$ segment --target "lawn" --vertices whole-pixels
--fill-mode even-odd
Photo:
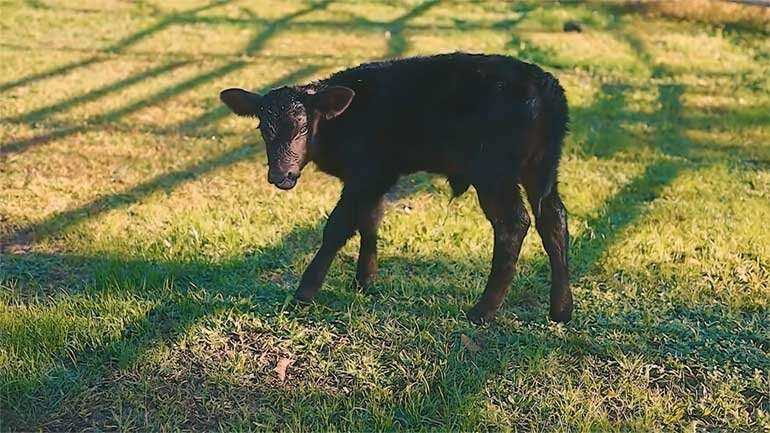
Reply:
[[[349,1],[12,1],[2,0],[0,12],[0,430],[344,430],[770,431],[770,41],[766,9],[733,5],[725,17],[690,17],[612,4],[436,1],[359,2]],[[535,230],[529,232],[511,291],[494,324],[477,327],[464,314],[481,293],[490,264],[492,234],[472,191],[451,202],[446,180],[423,173],[404,178],[389,196],[380,241],[380,276],[370,294],[351,290],[358,240],[342,249],[314,306],[299,309],[289,302],[302,272],[320,242],[322,226],[340,191],[339,182],[309,167],[295,190],[283,192],[267,184],[264,146],[253,122],[229,115],[216,98],[220,89],[233,86],[261,89],[308,81],[369,60],[458,50],[509,54],[538,63],[561,79],[569,97],[572,122],[560,172],[561,192],[570,215],[572,280],[576,306],[573,322],[562,326],[548,321],[548,263]],[[583,33],[562,32],[565,20],[581,21]]]

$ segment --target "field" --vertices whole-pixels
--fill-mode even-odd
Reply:
[[[682,16],[618,4],[434,1],[361,2],[235,1],[1,1],[0,10],[0,430],[343,430],[770,431],[770,51],[766,8],[739,6],[723,20]],[[404,178],[390,195],[380,239],[380,276],[371,294],[351,290],[358,238],[342,249],[314,306],[299,308],[289,301],[302,272],[320,242],[322,226],[339,193],[340,183],[309,166],[291,193],[267,185],[264,146],[253,122],[229,115],[216,98],[220,89],[235,86],[260,89],[308,81],[368,60],[457,50],[509,54],[540,64],[558,77],[569,95],[572,122],[560,173],[561,192],[569,212],[575,316],[570,324],[548,322],[548,263],[534,228],[527,237],[513,285],[495,323],[477,328],[464,315],[482,291],[490,263],[492,234],[472,191],[451,202],[446,180],[423,173]],[[582,33],[561,31],[567,19],[583,22]]]

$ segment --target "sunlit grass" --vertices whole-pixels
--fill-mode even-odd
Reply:
[[[723,27],[664,18],[669,12],[642,15],[613,5],[447,2],[97,2],[34,2],[0,4],[0,244],[0,424],[3,430],[152,429],[417,430],[640,431],[689,429],[759,431],[770,428],[770,304],[770,115],[770,45],[757,24]],[[534,228],[526,238],[514,283],[495,325],[474,327],[463,314],[482,291],[491,255],[492,234],[472,191],[450,202],[446,181],[423,173],[404,178],[390,195],[380,239],[380,277],[371,294],[350,290],[358,239],[343,248],[314,307],[296,309],[288,301],[320,241],[323,224],[341,189],[340,183],[309,166],[293,192],[281,192],[267,184],[264,150],[254,122],[227,115],[216,98],[220,89],[236,85],[258,90],[286,83],[305,82],[367,60],[458,50],[511,54],[540,63],[559,77],[570,99],[572,122],[560,173],[561,193],[570,212],[575,321],[560,326],[547,321],[548,264]],[[562,24],[571,19],[584,23],[583,33],[563,33]],[[275,368],[290,359],[283,381]]]

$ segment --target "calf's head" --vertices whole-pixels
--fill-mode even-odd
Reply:
[[[239,88],[226,89],[220,93],[220,98],[236,115],[258,118],[260,131],[266,146],[269,167],[268,174],[268,181],[281,189],[287,190],[294,187],[302,169],[310,160],[310,147],[322,121],[332,119],[342,114],[349,106],[355,94],[352,89],[340,86],[331,86],[319,90],[290,87],[283,87],[272,90],[262,96]]]

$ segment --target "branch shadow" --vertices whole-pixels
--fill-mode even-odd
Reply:
[[[147,28],[126,37],[120,40],[114,44],[104,49],[105,53],[118,53],[146,38],[165,29],[181,19],[212,8],[226,4],[233,0],[217,0],[202,6],[166,16],[162,18],[159,22]],[[96,55],[82,60],[76,61],[38,73],[29,75],[15,80],[0,84],[0,92],[2,92],[38,81],[65,74],[73,70],[88,66],[108,60],[108,57]]]
[[[169,131],[179,131],[184,133],[193,132],[199,132],[208,126],[218,121],[227,116],[231,113],[228,108],[218,103],[218,99],[216,99],[217,106],[191,119],[186,120],[170,128]],[[256,93],[263,93],[281,85],[293,83],[310,76],[320,69],[318,65],[308,65],[290,73],[283,77],[257,90]]]
[[[235,60],[207,72],[161,90],[146,98],[108,112],[96,115],[77,125],[58,125],[55,130],[34,136],[10,141],[0,145],[0,157],[16,154],[74,134],[97,128],[102,125],[112,123],[125,116],[148,106],[156,104],[214,79],[236,71],[249,64],[243,60]],[[149,78],[159,76],[191,62],[176,60],[164,66],[148,70],[81,95],[20,115],[4,119],[5,121],[28,123],[40,120],[55,113],[67,110],[79,104],[95,100]],[[358,17],[348,21],[347,25],[369,30],[384,29],[389,32],[387,49],[382,58],[397,57],[404,54],[408,47],[408,41],[403,33],[408,28],[409,22],[439,4],[438,0],[431,0],[417,4],[401,16],[386,22],[377,22]],[[232,0],[218,0],[199,7],[165,16],[155,24],[126,37],[101,51],[106,54],[120,53],[144,39],[176,24],[208,22],[217,17],[198,17],[197,13],[229,3]],[[252,56],[261,51],[266,42],[282,31],[290,30],[291,26],[321,26],[321,23],[294,23],[296,19],[327,7],[332,0],[323,0],[274,20],[264,20],[253,16],[244,22],[265,25],[264,29],[256,33],[243,50],[243,55]],[[104,59],[96,56],[86,60],[65,65],[41,74],[28,76],[0,86],[0,91],[27,84],[41,79],[53,77]],[[199,130],[207,124],[212,123],[223,117],[226,112],[222,107],[215,107],[195,118],[183,122],[176,126],[183,132]],[[462,23],[456,24],[464,29],[469,27],[507,29],[515,27],[532,7],[524,5],[515,5],[515,9],[524,12],[518,19],[501,21],[489,24]],[[287,78],[293,80],[309,75],[317,70],[317,66],[309,66],[298,71]]]
[[[201,162],[191,164],[181,169],[163,174],[139,184],[120,193],[103,196],[79,207],[55,214],[41,222],[21,228],[0,239],[0,252],[12,251],[17,248],[37,242],[62,231],[87,219],[93,218],[108,211],[125,207],[140,200],[161,189],[168,191],[196,178],[214,170],[254,156],[254,148],[249,145],[243,145]]]
[[[291,274],[286,281],[272,282],[266,275],[289,268],[298,258],[312,253],[322,230],[322,222],[294,229],[275,244],[223,263],[168,261],[30,253],[20,255],[4,253],[15,245],[26,244],[49,237],[85,220],[138,201],[159,190],[170,190],[216,169],[257,156],[252,146],[242,146],[195,164],[153,178],[119,194],[103,197],[77,208],[53,216],[43,222],[17,230],[0,242],[5,275],[22,284],[46,280],[62,266],[102,271],[86,277],[83,284],[104,292],[115,286],[134,296],[157,303],[142,317],[126,325],[120,339],[84,348],[64,363],[60,370],[43,379],[31,395],[9,392],[1,413],[11,426],[26,427],[30,421],[54,412],[61,401],[52,402],[44,397],[55,392],[65,396],[99,380],[105,372],[115,367],[134,364],[145,351],[161,342],[173,342],[202,320],[229,310],[265,316],[284,309],[287,292],[296,280]],[[604,85],[600,98],[592,106],[574,111],[575,119],[589,119],[611,111],[618,114],[595,133],[577,130],[590,142],[579,151],[601,158],[610,158],[634,144],[618,139],[625,134],[619,123],[624,119],[647,119],[660,125],[650,144],[663,154],[607,201],[597,216],[587,220],[592,232],[574,239],[572,252],[573,280],[581,280],[616,242],[623,231],[645,216],[645,204],[655,200],[687,166],[678,159],[688,155],[688,142],[677,135],[676,125],[681,119],[681,84],[658,86],[660,110],[649,117],[627,110],[624,84]],[[508,332],[494,326],[481,331],[493,355],[474,363],[464,362],[462,346],[453,353],[447,368],[449,377],[462,377],[461,381],[447,384],[437,380],[428,385],[426,393],[441,389],[451,398],[444,404],[449,412],[478,397],[488,378],[503,374],[515,360],[526,360],[525,348],[541,344],[540,357],[564,344],[556,338],[544,341],[541,334]],[[93,122],[99,123],[117,119],[145,105],[155,103],[200,84],[243,67],[245,63],[236,61],[168,88],[147,99],[96,117]],[[383,259],[381,269],[386,274],[397,268],[410,268],[418,275],[427,268],[452,269],[456,272],[480,273],[473,264],[440,259],[430,260],[408,257],[389,257]],[[409,47],[403,32],[408,21],[438,3],[430,0],[389,23],[392,33],[386,56],[398,56]],[[528,306],[520,290],[517,298],[509,299],[501,314],[528,314],[532,317],[544,317],[542,305],[547,296],[544,283],[536,291],[540,307]],[[611,357],[605,342],[580,334],[569,341],[569,349],[577,354],[595,351],[599,356]],[[197,130],[220,119],[227,112],[218,107],[176,126],[183,130]],[[255,53],[282,26],[303,13],[299,12],[286,16],[254,38],[245,51]],[[392,408],[397,424],[407,427],[419,424],[408,408],[396,401]],[[542,281],[548,264],[542,257],[524,265],[531,270],[522,280]],[[352,303],[349,298],[333,296],[325,290],[318,301],[340,309]],[[74,99],[75,104],[101,97],[122,84],[116,83]],[[425,307],[405,301],[393,307],[418,317],[426,313]],[[614,348],[631,354],[643,352],[618,338],[608,342]],[[281,79],[290,82],[315,72],[317,66],[308,66]],[[429,183],[418,181],[415,188],[400,188],[393,198],[404,199]],[[62,102],[26,115],[30,120],[64,108]],[[431,313],[440,314],[460,309],[450,298]],[[665,337],[682,338],[677,329],[658,328],[656,332]],[[749,359],[749,365],[765,365],[753,358],[758,353],[748,352],[737,359]],[[211,288],[211,296],[201,299],[195,287]],[[723,359],[705,359],[706,366],[719,366]],[[24,379],[14,377],[2,381],[10,384]],[[695,305],[691,314],[706,315]],[[32,144],[15,144],[19,152]],[[81,129],[64,130],[59,137]],[[689,349],[697,352],[704,342]],[[441,288],[422,287],[434,291]]]
[[[119,281],[122,288],[131,292],[132,282],[141,281],[141,286],[152,290],[144,296],[152,296],[157,289],[177,279],[203,284],[208,281],[226,278],[227,282],[222,287],[234,287],[234,275],[243,275],[244,266],[251,271],[247,275],[253,278],[253,272],[265,272],[286,261],[286,245],[302,244],[302,253],[310,253],[309,237],[321,230],[321,221],[312,227],[295,229],[278,244],[242,261],[222,265],[148,262],[67,255],[6,254],[62,231],[85,220],[138,201],[160,189],[168,190],[213,170],[253,156],[251,148],[244,146],[226,152],[218,156],[151,179],[121,193],[102,197],[80,207],[54,215],[42,222],[18,229],[0,241],[0,251],[4,256],[4,277],[23,285],[51,279],[51,274],[79,274],[71,271],[76,268],[87,272],[105,268],[110,270],[106,276],[83,277],[101,287],[108,287],[106,280]],[[75,356],[76,363],[60,368],[64,376],[51,375],[29,395],[21,392],[27,381],[12,377],[4,379],[4,383],[16,383],[19,388],[8,393],[12,398],[4,405],[4,418],[11,420],[11,425],[22,426],[56,409],[61,401],[52,402],[41,397],[52,392],[66,393],[75,392],[85,383],[95,381],[116,362],[130,365],[143,350],[161,340],[173,339],[202,319],[216,313],[227,305],[220,303],[205,304],[172,296],[158,303],[141,321],[128,324],[121,339],[108,344],[85,349]],[[224,75],[245,66],[246,62],[234,61],[214,70],[165,89],[148,98],[92,118],[89,123],[98,124],[115,120],[147,105],[155,103],[216,77]],[[83,102],[95,99],[141,79],[136,76],[94,91],[25,115],[15,120],[29,121]],[[293,19],[328,5],[328,0],[279,19],[254,37],[244,51],[250,55],[258,52],[267,40]],[[4,153],[19,152],[32,146],[84,130],[87,126],[74,126],[43,136],[7,144],[3,148]],[[178,125],[180,129],[198,129],[223,117],[226,112],[219,107]],[[397,40],[407,21],[424,12],[436,2],[429,2],[392,21]],[[253,301],[273,310],[276,301],[284,296],[275,290],[248,295]],[[318,66],[308,66],[290,74],[283,80],[294,80],[314,72]],[[407,46],[403,42],[388,52],[397,56]],[[400,188],[396,198],[410,195],[408,188]],[[185,289],[173,284],[175,294],[181,295]],[[419,188],[429,183],[418,182],[410,184]],[[138,41],[143,35],[137,35],[126,42]],[[41,399],[49,404],[31,403]],[[262,296],[273,301],[269,303],[263,302]]]
[[[0,157],[12,154],[16,154],[61,138],[91,129],[104,124],[112,123],[125,116],[151,105],[157,104],[216,78],[221,77],[245,67],[248,63],[242,60],[235,60],[209,71],[200,74],[176,84],[163,89],[148,97],[122,107],[91,117],[82,124],[66,126],[51,132],[19,140],[12,141],[0,145]],[[253,55],[261,49],[265,42],[292,20],[312,12],[325,8],[332,0],[325,0],[293,13],[288,14],[274,22],[251,39],[244,50],[247,55]],[[173,15],[162,20],[156,25],[135,34],[116,44],[112,49],[119,51],[158,31],[178,22],[189,21],[194,14],[210,7],[219,6],[231,0],[219,0],[208,5],[177,15]],[[115,87],[110,90],[100,89],[88,94],[77,97],[53,107],[58,111],[95,98],[126,87],[127,84],[119,85],[117,83],[106,87]],[[130,78],[123,81],[137,82],[137,79]],[[45,111],[51,111],[49,106]],[[29,113],[33,115],[40,113]]]
[[[635,153],[635,142],[622,138],[627,135],[621,124],[625,121],[644,121],[657,126],[649,145],[661,155],[603,204],[599,213],[585,222],[589,229],[573,240],[570,253],[572,280],[577,281],[588,275],[600,260],[621,238],[623,231],[644,217],[647,204],[655,200],[682,172],[691,168],[688,162],[692,157],[693,143],[680,134],[681,122],[688,120],[683,116],[681,98],[686,88],[679,83],[657,85],[659,110],[649,115],[628,110],[625,94],[631,86],[621,83],[603,85],[600,95],[592,105],[571,111],[576,127],[572,134],[585,137],[584,144],[576,152],[602,159],[613,157],[621,152]],[[762,330],[735,337],[736,346],[715,355],[711,347],[718,342],[719,336],[702,337],[688,328],[687,321],[693,319],[706,324],[713,323],[721,317],[704,305],[678,306],[651,326],[638,317],[610,318],[605,335],[589,335],[579,329],[590,332],[590,322],[580,325],[575,334],[567,340],[566,355],[579,357],[588,353],[607,359],[614,359],[618,351],[629,356],[645,357],[656,363],[665,358],[678,360],[692,367],[692,376],[684,379],[686,389],[696,393],[699,383],[696,374],[705,374],[706,370],[723,368],[727,365],[749,378],[757,370],[770,368],[766,352],[769,342],[762,335]],[[473,356],[469,349],[458,344],[444,376],[461,379],[459,383],[436,380],[426,387],[431,394],[456,397],[446,404],[446,413],[450,414],[476,401],[483,406],[482,391],[491,378],[505,374],[511,366],[529,362],[537,363],[539,359],[530,359],[534,352],[541,360],[553,352],[565,352],[565,340],[556,337],[548,338],[527,330],[510,331],[494,325],[477,333],[484,344],[484,357]],[[532,263],[523,263],[529,274],[519,275],[508,300],[501,310],[501,315],[511,314],[533,320],[546,316],[547,295],[545,274],[548,266],[547,260],[541,256]],[[402,415],[400,426],[406,428],[424,424],[419,416],[408,415],[413,407],[401,406],[394,411]],[[653,77],[668,77],[665,68],[651,66],[650,56],[636,43],[640,59],[649,65]],[[541,283],[536,289],[538,302],[527,305],[530,287],[523,291],[515,286],[533,281]],[[753,402],[762,406],[761,389],[757,388],[744,394]],[[629,326],[640,331],[632,342],[626,339]],[[755,322],[758,316],[750,314],[737,319],[746,324]],[[458,267],[458,263],[444,264],[447,270]],[[409,266],[410,260],[398,258],[402,266]],[[599,122],[599,127],[592,129],[585,125]],[[704,116],[702,123],[708,122],[709,116]],[[443,266],[436,262],[427,266]],[[533,308],[541,314],[531,314]],[[534,55],[544,54],[535,49]],[[644,335],[653,335],[649,340]]]
[[[74,106],[92,101],[135,84],[143,80],[153,78],[172,71],[190,63],[187,61],[174,61],[176,62],[167,63],[141,72],[137,74],[101,87],[92,91],[43,107],[22,115],[1,119],[8,122],[25,123],[32,123],[61,111],[64,111]]]
[[[238,161],[228,155],[242,155],[242,149],[235,149],[225,154],[192,166],[163,175],[134,187],[124,193],[100,198],[78,208],[55,215],[40,223],[21,228],[0,239],[0,252],[28,244],[35,239],[42,238],[37,232],[44,233],[43,237],[83,220],[91,209],[111,209],[106,203],[115,203],[115,206],[127,203],[122,197],[133,197],[138,200],[161,187],[171,187],[180,183],[191,175],[196,175]],[[120,108],[93,117],[87,124],[69,127],[47,134],[3,145],[0,149],[0,156],[23,151],[33,146],[89,129],[91,124],[96,125],[113,122],[148,105],[155,104],[214,78],[225,75],[245,66],[244,61],[233,61],[218,68],[196,76],[170,87],[165,88],[151,96]],[[302,16],[327,7],[332,0],[325,0],[284,16],[254,36],[245,49],[248,54],[253,54],[259,51],[267,40],[292,20]],[[217,107],[195,118],[180,124],[181,128],[200,129],[208,122],[212,122],[224,116],[227,112],[221,107]],[[317,70],[317,66],[311,65],[293,72],[265,88],[306,76]],[[428,10],[435,2],[418,5],[412,10],[394,21],[400,25]],[[94,98],[92,93],[80,97],[81,101]],[[185,14],[186,17],[203,9],[199,8]],[[135,35],[127,40],[140,40],[140,36]],[[220,5],[226,2],[218,1],[208,5]],[[123,46],[133,42],[124,42],[118,45]],[[147,30],[139,33],[151,33]],[[102,89],[99,93],[108,93]]]
[[[266,316],[284,309],[289,290],[297,280],[294,275],[275,283],[268,277],[277,271],[285,273],[297,259],[312,252],[323,226],[320,221],[312,226],[295,228],[277,243],[240,258],[222,263],[192,262],[162,262],[154,260],[129,260],[119,257],[62,256],[41,254],[7,255],[6,266],[18,283],[32,268],[38,273],[29,275],[32,280],[45,279],[39,272],[55,273],[60,265],[103,270],[83,284],[99,291],[110,291],[109,287],[120,287],[122,293],[156,303],[145,315],[126,325],[120,339],[85,348],[66,362],[29,395],[21,393],[26,383],[20,378],[4,378],[5,383],[19,382],[19,390],[13,390],[8,394],[15,397],[6,405],[11,409],[6,416],[14,426],[27,426],[29,421],[55,413],[58,405],[42,397],[53,392],[68,394],[92,386],[111,369],[134,364],[144,352],[162,342],[172,343],[202,320],[227,311]],[[603,211],[588,224],[598,236],[577,238],[573,245],[573,267],[576,280],[581,278],[614,242],[617,234],[642,216],[644,203],[654,200],[662,188],[676,176],[678,167],[666,163],[652,165],[605,204]],[[159,177],[127,192],[60,215],[34,230],[40,236],[60,231],[75,223],[138,200],[157,189],[173,187],[217,166],[223,166],[252,155],[248,148],[238,148],[213,160]],[[483,332],[494,351],[500,351],[499,363],[486,359],[482,365],[473,366],[460,359],[461,347],[451,355],[448,375],[465,378],[444,391],[463,399],[448,402],[449,406],[464,404],[477,397],[486,378],[503,373],[509,362],[522,354],[512,343],[540,341],[542,336],[513,334],[493,328]],[[401,274],[397,269],[408,269],[419,280],[421,273],[433,271],[484,274],[474,265],[469,263],[404,257],[389,257],[382,260],[381,273]],[[433,314],[462,313],[459,300],[450,298],[427,309],[424,304],[401,298],[389,308],[418,317]],[[531,310],[543,312],[545,307],[528,305],[521,295],[519,299],[509,299],[501,313],[527,315],[536,320],[539,315]],[[318,302],[343,311],[350,307],[351,298],[323,290]],[[394,402],[393,409],[396,422],[405,426],[415,425],[414,413]],[[541,257],[534,263],[524,264],[532,270],[523,280],[537,280],[548,266]],[[534,289],[542,302],[547,297],[543,286]],[[385,295],[389,303],[393,298],[387,293],[373,295],[373,303]],[[206,288],[210,293],[201,299],[195,288]],[[436,292],[441,287],[418,287],[414,290]],[[398,198],[406,197],[414,191],[406,190],[398,193]],[[437,382],[428,389],[448,386]],[[415,182],[423,187],[428,182]],[[84,420],[68,420],[76,424]],[[562,344],[555,340],[547,344]]]

